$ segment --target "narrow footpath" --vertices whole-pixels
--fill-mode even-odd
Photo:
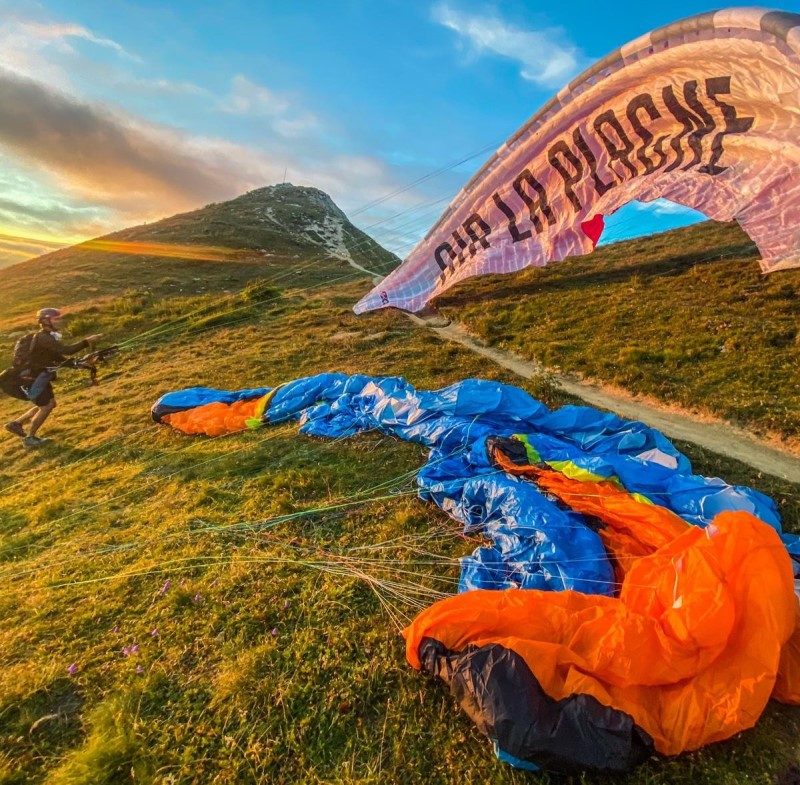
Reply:
[[[724,422],[703,422],[690,415],[666,410],[638,400],[614,394],[588,382],[577,381],[566,376],[554,373],[537,363],[506,351],[484,345],[470,335],[464,327],[438,314],[421,317],[409,314],[413,321],[432,330],[441,340],[455,342],[526,379],[544,376],[559,389],[593,406],[609,410],[627,419],[639,420],[659,430],[671,438],[690,442],[722,455],[738,460],[763,472],[796,483],[800,483],[800,457],[767,444],[748,432]]]

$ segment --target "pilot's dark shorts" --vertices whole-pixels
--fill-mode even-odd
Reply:
[[[5,393],[10,396],[21,400],[30,401],[37,406],[45,406],[54,400],[54,391],[51,383],[47,382],[44,386],[37,385],[39,388],[34,399],[30,398],[28,392],[30,385],[25,384],[12,369],[8,369],[0,374],[0,388]]]

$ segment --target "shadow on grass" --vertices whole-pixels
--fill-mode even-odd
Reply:
[[[753,247],[751,243],[740,244],[717,248],[710,257],[708,249],[610,268],[605,267],[596,267],[567,276],[538,277],[534,280],[496,286],[488,286],[484,289],[456,292],[438,299],[437,305],[441,307],[455,307],[478,302],[486,303],[493,301],[517,300],[522,297],[551,292],[572,291],[591,287],[620,284],[635,278],[674,277],[685,274],[690,268],[717,263],[722,260],[729,261],[736,256],[747,257],[752,254]]]

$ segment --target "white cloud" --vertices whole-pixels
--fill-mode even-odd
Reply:
[[[649,212],[658,215],[669,215],[690,214],[696,212],[685,206],[671,201],[664,198],[659,198],[649,202],[634,201],[633,204],[637,210]]]
[[[253,82],[243,75],[239,74],[232,78],[230,94],[220,102],[220,109],[225,112],[242,115],[275,117],[283,114],[289,109],[290,104],[287,98],[264,86]]]
[[[114,40],[96,35],[83,26],[73,23],[48,23],[31,21],[17,22],[18,29],[21,34],[26,35],[31,39],[43,42],[64,42],[70,39],[81,39],[101,47],[110,49],[120,56],[141,63],[141,58],[129,52],[122,46]]]
[[[76,82],[83,78],[107,80],[124,65],[128,70],[132,64],[141,64],[141,59],[110,38],[100,36],[82,25],[42,19],[38,16],[22,18],[18,12],[3,14],[0,19],[0,66],[21,75],[29,76],[65,91],[74,90]],[[103,50],[113,53],[110,59],[104,56]],[[38,14],[38,9],[29,12]],[[87,44],[82,46],[75,46],[79,43]]]
[[[139,117],[67,95],[38,82],[0,69],[0,104],[10,108],[0,115],[0,146],[10,153],[16,163],[41,176],[48,176],[64,195],[85,205],[101,205],[120,221],[148,219],[234,197],[245,191],[282,180],[285,166],[296,184],[316,185],[340,200],[349,197],[350,204],[364,203],[398,187],[386,163],[371,156],[334,156],[323,146],[272,143],[269,151],[219,138],[188,133],[170,126],[153,124]]]
[[[184,81],[175,81],[162,78],[148,79],[130,77],[119,81],[120,86],[146,93],[159,93],[170,96],[209,96],[211,91],[192,82]]]
[[[71,74],[77,64],[87,59],[72,45],[76,41],[85,41],[96,47],[113,51],[117,56],[140,64],[141,59],[111,39],[99,36],[79,24],[22,19],[10,14],[0,24],[0,62],[4,68],[45,81],[49,84],[65,88],[71,84]]]
[[[554,28],[536,29],[525,29],[504,20],[496,14],[474,14],[458,10],[446,2],[440,2],[431,8],[434,21],[455,32],[479,55],[489,52],[515,61],[520,64],[520,75],[527,80],[547,88],[560,88],[581,70],[584,58],[579,49],[574,45],[565,41],[563,31]]]
[[[316,130],[319,126],[319,120],[312,112],[304,111],[298,115],[293,117],[284,117],[275,119],[272,124],[273,129],[281,136],[285,138],[293,138],[307,135]]]
[[[311,112],[302,108],[296,107],[289,96],[252,81],[243,75],[239,74],[232,78],[230,93],[217,104],[222,112],[248,117],[266,119],[273,131],[283,138],[294,138],[308,134],[317,129],[319,122],[317,117]]]

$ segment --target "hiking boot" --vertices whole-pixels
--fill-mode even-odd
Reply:
[[[15,421],[13,421],[5,424],[5,429],[11,433],[19,437],[24,438],[26,437],[26,433],[22,425]]]
[[[51,440],[34,436],[26,436],[23,441],[24,446],[27,448],[37,448],[42,446],[46,444]]]

